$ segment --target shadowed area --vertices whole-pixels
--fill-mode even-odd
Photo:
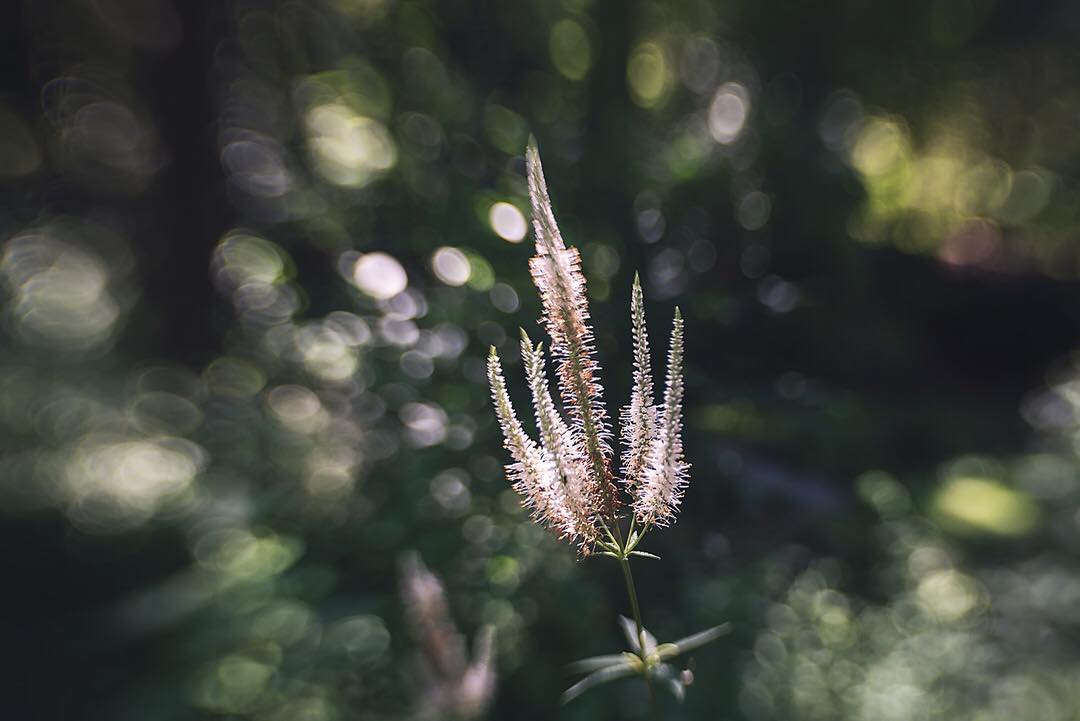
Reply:
[[[634,665],[654,651],[659,712],[665,719],[1066,721],[1077,717],[1080,621],[1080,259],[1079,8],[1066,0],[916,0],[906,3],[673,0],[473,2],[418,0],[25,0],[0,7],[0,524],[5,708],[13,718],[107,720],[647,719],[651,707]],[[589,412],[616,421],[636,393],[638,460],[623,464],[616,436],[589,438],[595,468],[612,442],[611,474],[652,479],[652,516],[674,524],[647,537],[631,560],[644,625],[638,630],[619,569],[534,524],[512,485],[487,379],[494,346],[524,435],[540,440],[528,384],[553,388],[550,420]],[[534,268],[544,293],[573,296],[597,364],[581,376],[585,405],[558,390],[559,346],[546,371],[520,349],[518,328],[549,346],[529,265],[536,237],[525,147],[535,137],[562,238]],[[647,405],[663,403],[669,327],[678,305],[685,332],[684,370],[669,424],[684,434],[654,455]],[[573,660],[612,676],[574,687]],[[594,515],[569,525],[610,548]],[[637,316],[649,318],[651,345],[634,344]],[[653,389],[633,375],[651,364]],[[631,311],[635,272],[644,298]],[[548,282],[562,268],[573,287]]]

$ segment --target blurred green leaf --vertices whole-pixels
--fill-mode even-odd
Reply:
[[[625,653],[596,656],[583,659],[571,663],[568,667],[570,671],[584,673],[591,672],[614,665],[622,665],[628,663],[632,664],[634,660],[640,661],[634,654]]]
[[[731,631],[731,623],[724,623],[691,635],[672,643],[661,644],[656,650],[657,654],[662,658],[667,658],[684,653],[707,644]]]
[[[632,675],[636,672],[632,665],[625,663],[620,665],[610,666],[596,671],[573,685],[564,692],[562,698],[563,703],[568,703],[593,687]]]

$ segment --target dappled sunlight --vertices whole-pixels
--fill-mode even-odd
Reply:
[[[91,351],[109,345],[127,304],[114,283],[122,283],[123,277],[114,276],[115,269],[124,272],[125,251],[110,238],[112,257],[104,256],[94,250],[93,239],[86,235],[108,233],[103,229],[59,223],[16,235],[6,243],[0,261],[0,273],[11,299],[6,309],[7,320],[24,339],[36,345],[71,351]]]
[[[141,109],[133,105],[129,89],[117,78],[99,68],[83,67],[74,69],[73,74],[56,77],[45,84],[41,90],[42,112],[52,126],[61,149],[64,169],[97,192],[119,196],[134,195],[143,191],[165,160],[154,123]]]
[[[1073,200],[1074,191],[1051,168],[1052,158],[1029,152],[1015,152],[1004,158],[985,149],[1000,144],[986,142],[995,135],[992,109],[980,107],[977,93],[962,92],[955,108],[944,108],[940,117],[924,128],[913,128],[902,116],[865,111],[855,95],[840,92],[822,114],[820,133],[828,146],[846,156],[846,160],[858,174],[868,197],[863,208],[852,218],[848,228],[853,237],[868,242],[890,242],[906,252],[932,254],[950,266],[1013,273],[1036,271],[1072,278],[1077,266],[1069,239],[1076,225],[1061,209]]]
[[[708,126],[713,139],[722,144],[726,145],[735,141],[743,130],[750,112],[750,106],[748,93],[745,87],[736,82],[729,82],[718,88],[709,106],[708,115]]]
[[[636,0],[442,4],[426,0],[60,0],[17,2],[0,20],[0,528],[9,551],[3,577],[11,603],[6,706],[14,718],[236,718],[238,721],[480,721],[482,719],[645,719],[650,692],[638,681],[603,685],[561,707],[569,659],[616,676],[652,668],[661,719],[711,718],[716,715],[767,721],[1067,721],[1080,709],[1080,108],[1072,7],[941,0],[878,6]],[[612,421],[628,414],[646,429],[660,398],[620,414],[647,364],[661,394],[669,345],[659,337],[635,356],[630,308],[636,273],[643,295],[641,314],[670,318],[678,306],[686,340],[684,458],[668,446],[672,476],[654,474],[651,499],[680,520],[634,559],[635,603],[608,592],[622,582],[605,553],[628,550],[631,503],[574,518],[592,527],[595,554],[575,551],[532,522],[508,476],[493,414],[487,360],[495,349],[524,434],[543,437],[537,417],[563,419],[576,403],[571,354],[543,332],[560,328],[531,289],[527,259],[539,234],[525,145],[535,141],[543,156],[562,242],[581,251],[568,265],[584,290],[566,295],[541,271],[551,302],[597,330],[585,340]],[[552,412],[527,402],[521,329],[551,354]],[[581,462],[550,429],[533,470],[573,473]],[[668,663],[690,629],[707,629],[687,655]],[[595,435],[597,455],[622,441],[606,428]],[[617,492],[636,502],[645,494],[615,477]],[[618,619],[644,609],[643,634]],[[666,482],[693,468],[689,488]]]
[[[84,439],[71,451],[64,470],[64,494],[69,516],[78,525],[88,530],[105,529],[113,531],[144,522],[169,500],[185,492],[205,464],[205,453],[196,445],[178,438],[137,441],[112,441],[91,436]]]
[[[373,252],[357,256],[351,270],[352,281],[360,290],[377,299],[390,299],[405,290],[408,280],[406,273],[398,261],[388,254],[380,252]]]
[[[627,79],[633,98],[638,105],[648,108],[660,103],[670,89],[671,73],[664,51],[660,46],[652,42],[644,42],[633,49],[627,63]]]
[[[1017,567],[965,562],[958,546],[912,513],[896,480],[877,472],[859,483],[862,496],[886,518],[879,541],[886,543],[892,560],[879,570],[879,582],[891,599],[885,603],[872,602],[839,590],[842,584],[836,563],[822,562],[797,575],[784,600],[768,611],[768,629],[757,636],[753,661],[746,666],[741,706],[751,717],[766,719],[950,719],[961,713],[988,719],[1009,719],[1032,714],[1041,719],[1070,719],[1077,699],[1072,680],[1080,670],[1072,656],[1058,653],[1064,649],[1063,637],[1080,619],[1074,613],[1063,617],[1046,605],[1045,593],[1076,593],[1080,579],[1065,557],[1050,550]],[[972,483],[971,478],[948,483]]]
[[[549,51],[552,63],[561,75],[572,81],[580,81],[585,79],[592,64],[592,52],[588,35],[581,25],[570,19],[561,19],[552,26],[549,37]]]
[[[308,143],[314,158],[315,166],[320,175],[329,182],[341,186],[360,187],[370,182],[376,175],[389,169],[395,164],[397,157],[396,146],[383,125],[374,119],[352,113],[346,106],[339,104],[318,105],[308,112],[306,119],[309,136]]]
[[[498,236],[512,243],[517,243],[523,240],[527,232],[527,226],[523,213],[514,205],[504,201],[492,203],[489,213],[489,222],[492,228]]]
[[[444,283],[451,286],[462,286],[470,279],[471,271],[468,257],[458,248],[443,247],[436,250],[432,257],[432,269],[437,278]]]
[[[1011,536],[1022,535],[1032,530],[1040,519],[1037,507],[1024,495],[1016,492],[991,479],[959,475],[948,479],[934,500],[934,510],[943,522],[982,531]]]

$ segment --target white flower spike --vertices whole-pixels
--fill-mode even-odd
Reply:
[[[644,473],[640,484],[635,490],[634,512],[637,522],[646,527],[653,525],[666,526],[673,523],[687,483],[689,467],[684,458],[681,435],[682,427],[682,405],[684,392],[683,363],[683,318],[676,307],[671,337],[668,361],[667,381],[661,419],[651,444]]]
[[[536,252],[529,265],[543,305],[542,323],[549,334],[564,417],[551,396],[543,351],[522,331],[521,351],[532,397],[539,442],[531,440],[514,414],[494,347],[489,360],[489,380],[498,418],[512,462],[506,473],[538,521],[579,545],[586,554],[598,547],[610,553],[619,548],[629,554],[647,527],[672,524],[686,486],[688,466],[682,455],[681,429],[683,390],[683,321],[677,310],[669,354],[667,385],[663,405],[655,405],[642,288],[635,275],[631,304],[634,357],[633,388],[630,401],[620,414],[622,448],[622,481],[635,522],[642,526],[633,542],[622,541],[617,514],[622,504],[612,469],[611,432],[603,399],[580,257],[576,247],[567,247],[556,224],[538,152],[531,142],[525,152]]]
[[[575,668],[589,674],[564,692],[566,703],[593,687],[630,675],[641,675],[647,687],[654,717],[658,718],[654,682],[668,687],[680,702],[690,681],[665,659],[717,638],[727,626],[717,626],[675,643],[661,644],[644,628],[630,566],[631,557],[658,558],[637,548],[650,529],[673,524],[688,482],[689,465],[683,456],[682,429],[684,388],[683,355],[683,319],[677,307],[672,328],[663,403],[656,406],[642,290],[635,274],[631,300],[633,348],[633,386],[629,402],[620,412],[621,484],[612,474],[611,432],[603,399],[580,257],[576,248],[567,247],[556,224],[537,149],[531,139],[525,154],[536,250],[529,267],[543,305],[542,323],[549,334],[563,412],[552,398],[542,347],[521,330],[521,351],[540,441],[530,439],[514,414],[495,347],[490,348],[488,375],[497,418],[513,462],[507,466],[507,475],[537,521],[579,545],[584,555],[595,550],[620,562],[634,620],[622,619],[632,651],[582,660]],[[619,509],[629,505],[629,526],[625,534],[620,525]],[[620,488],[628,503],[620,502]]]

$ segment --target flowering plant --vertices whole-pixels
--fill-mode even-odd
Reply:
[[[597,684],[637,673],[644,678],[655,714],[654,680],[664,682],[681,701],[691,675],[677,672],[666,660],[717,638],[728,626],[717,626],[674,643],[659,644],[643,626],[629,561],[633,556],[657,558],[637,548],[650,530],[673,524],[688,481],[689,464],[685,460],[682,447],[683,361],[683,318],[676,307],[670,340],[663,402],[655,403],[642,289],[635,275],[631,304],[634,359],[633,388],[629,402],[621,411],[621,479],[612,471],[612,433],[603,399],[580,258],[575,247],[567,247],[556,224],[537,148],[531,141],[525,152],[536,251],[529,268],[543,304],[542,322],[549,336],[563,416],[551,395],[542,344],[534,343],[522,329],[521,349],[540,441],[532,440],[515,414],[495,347],[489,353],[488,374],[495,410],[511,460],[506,474],[537,522],[577,544],[582,554],[597,552],[620,561],[634,620],[622,619],[632,652],[581,660],[572,667],[590,674],[564,693],[567,702]],[[622,530],[624,515],[629,517],[627,531]]]

